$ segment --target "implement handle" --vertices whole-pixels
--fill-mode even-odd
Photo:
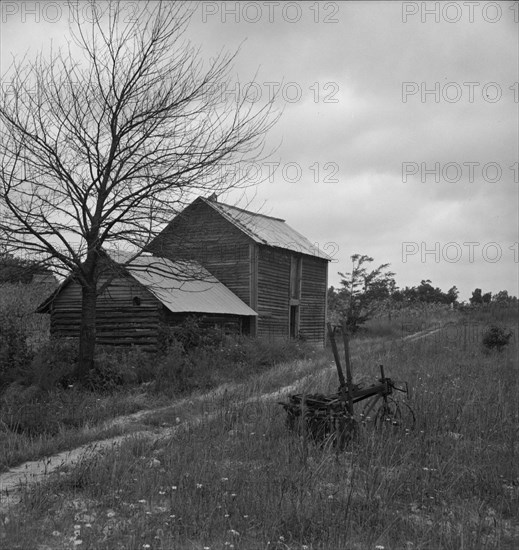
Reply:
[[[347,327],[346,322],[342,320],[342,331],[343,337],[345,358],[346,368],[347,388],[348,402],[348,408],[351,415],[353,415],[353,392],[352,369],[349,348],[349,341]]]
[[[341,365],[338,351],[332,326],[330,322],[328,322],[327,325],[329,338],[331,343],[332,349],[338,373],[339,380],[341,388],[344,388],[346,385],[346,380],[345,380]]]

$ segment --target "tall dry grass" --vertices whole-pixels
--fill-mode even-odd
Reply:
[[[409,381],[412,389],[411,403],[418,416],[414,432],[363,429],[359,441],[342,452],[318,447],[286,430],[284,412],[272,399],[252,399],[248,389],[216,395],[207,405],[206,421],[181,428],[170,437],[153,442],[137,438],[126,442],[120,449],[89,457],[65,474],[26,491],[23,504],[4,521],[0,536],[14,548],[29,544],[56,548],[77,546],[100,549],[310,549],[428,549],[433,550],[514,549],[519,546],[518,398],[517,337],[503,353],[488,353],[449,332],[440,333],[434,338],[410,341],[352,342],[352,353],[357,380],[376,378],[378,363],[383,362],[390,377]],[[337,379],[328,356],[323,356],[317,367],[296,389],[335,390]],[[255,378],[255,391],[262,392],[262,380]],[[287,367],[278,383],[289,382]]]

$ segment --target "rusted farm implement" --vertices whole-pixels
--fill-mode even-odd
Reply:
[[[334,332],[330,324],[328,324],[328,331],[340,383],[338,392],[330,395],[320,394],[291,394],[286,402],[280,402],[287,414],[287,424],[289,428],[302,432],[316,441],[323,443],[331,442],[343,449],[346,442],[355,437],[358,431],[359,422],[362,424],[370,422],[377,427],[399,427],[410,430],[415,426],[415,415],[409,404],[394,398],[394,392],[408,393],[407,383],[402,387],[398,387],[391,378],[385,376],[384,367],[380,364],[380,377],[377,383],[365,388],[353,383],[352,369],[349,352],[349,344],[346,327],[342,324],[346,372],[346,378],[344,377]],[[353,405],[361,403],[365,405],[356,413]]]

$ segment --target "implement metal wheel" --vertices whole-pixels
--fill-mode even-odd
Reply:
[[[401,428],[409,430],[414,429],[416,420],[414,412],[408,403],[400,401],[400,403],[391,397],[387,397],[376,411],[373,416],[374,425],[378,428],[390,427]]]

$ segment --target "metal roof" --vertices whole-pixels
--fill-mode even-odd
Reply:
[[[136,281],[142,285],[162,303],[166,308],[175,313],[200,313],[223,314],[246,316],[257,316],[256,312],[248,306],[228,288],[219,281],[197,262],[191,261],[179,261],[173,262],[167,259],[144,254],[133,258],[134,254],[117,250],[105,251],[110,258],[128,272]],[[41,313],[47,313],[52,302],[61,291],[73,280],[69,276],[35,311]]]
[[[325,253],[317,246],[311,243],[308,239],[292,228],[282,219],[255,213],[208,199],[200,198],[203,202],[211,207],[218,212],[256,242],[264,245],[281,248],[331,261],[333,259]]]
[[[248,306],[229,289],[219,281],[198,263],[191,261],[179,261],[173,262],[165,258],[143,255],[134,259],[125,267],[130,274],[134,278],[150,292],[166,307],[173,312],[183,312],[225,314],[248,316],[257,316],[256,312]]]

